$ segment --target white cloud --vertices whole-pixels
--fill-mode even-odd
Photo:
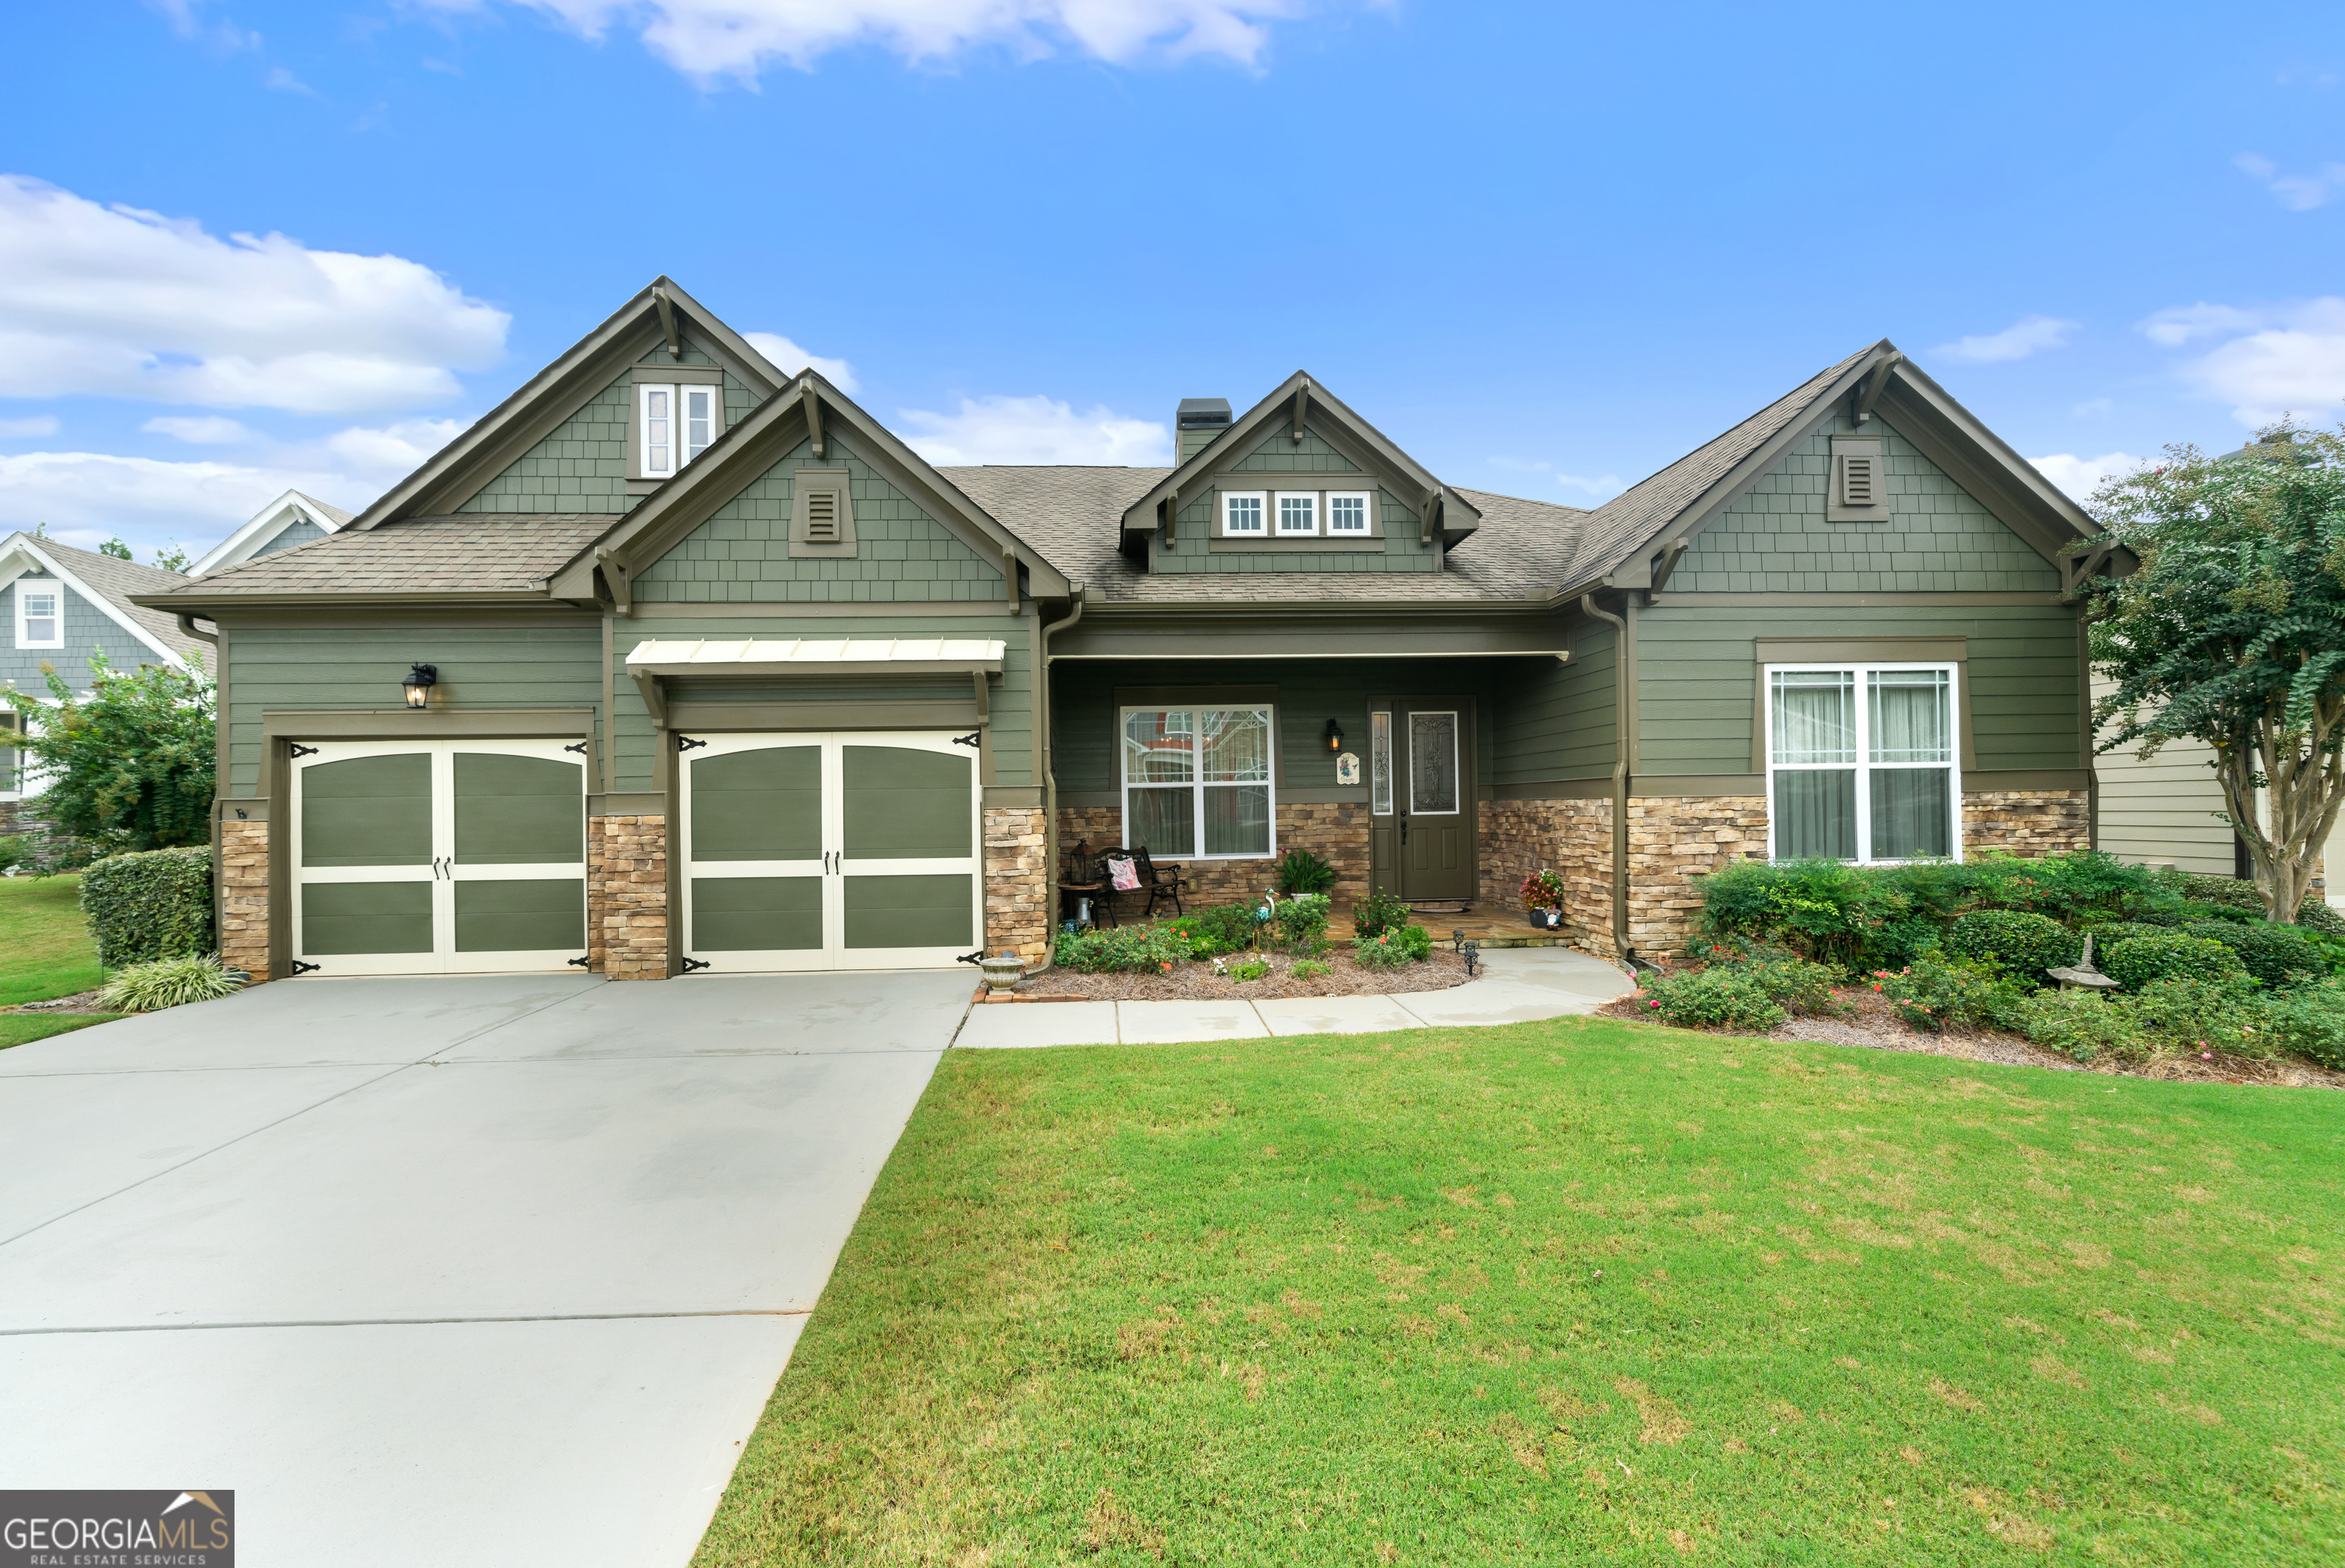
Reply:
[[[2112,452],[2087,459],[2066,453],[2028,459],[2040,473],[2073,499],[2081,503],[2088,500],[2099,484],[2110,477],[2129,473],[2146,460],[2123,452]]]
[[[776,62],[806,68],[827,52],[871,44],[914,61],[942,61],[980,46],[1000,45],[1029,59],[1071,54],[1120,63],[1153,54],[1172,60],[1211,56],[1254,66],[1269,43],[1269,23],[1300,15],[1310,0],[513,0],[553,15],[591,38],[615,25],[637,28],[647,48],[686,75],[704,80],[726,76],[750,79]],[[424,0],[442,9],[481,9],[488,0]]]
[[[1101,406],[1079,413],[1067,402],[1039,395],[1025,398],[1000,396],[960,400],[957,412],[948,414],[909,409],[899,415],[907,443],[931,462],[940,464],[1059,464],[1151,465],[1170,462],[1171,434],[1164,423],[1122,417]]]
[[[1600,500],[1620,493],[1627,485],[1618,475],[1608,473],[1595,478],[1561,473],[1550,461],[1493,457],[1487,460],[1492,466],[1501,469],[1542,475],[1551,479],[1560,487],[1579,492],[1590,498]]]
[[[1991,363],[2018,361],[2039,351],[2062,347],[2080,322],[2033,314],[1996,333],[1967,336],[1931,350],[1933,355],[1968,363]]]
[[[44,397],[82,392],[214,406],[267,406],[316,413],[406,406],[458,393],[453,370],[485,368],[502,354],[509,316],[463,294],[425,266],[401,258],[310,249],[283,235],[213,237],[195,222],[120,206],[106,207],[25,176],[0,175],[0,396]]]
[[[56,416],[45,414],[18,419],[0,419],[0,439],[20,439],[42,437],[55,433],[60,426]]]
[[[323,452],[335,468],[368,484],[371,494],[408,474],[467,427],[464,422],[454,420],[410,420],[379,429],[355,427],[338,433],[322,442]]]
[[[2182,376],[2209,394],[2231,403],[2233,417],[2250,428],[2269,424],[2289,412],[2326,423],[2342,412],[2338,405],[2345,397],[2345,297],[2330,296],[2253,311],[2206,303],[2160,311],[2141,324],[2143,333],[2162,346],[2178,347],[2218,338],[2223,340],[2180,367]]]
[[[814,355],[781,334],[754,331],[743,334],[745,340],[786,375],[808,368],[815,369],[842,392],[851,395],[858,390],[857,381],[848,361]]]
[[[237,421],[222,416],[162,416],[148,420],[141,427],[145,432],[166,435],[190,444],[228,444],[249,440],[252,434]]]
[[[2244,153],[2233,159],[2235,166],[2266,187],[2284,209],[2293,211],[2308,211],[2320,207],[2340,193],[2345,193],[2345,164],[2330,163],[2312,175],[2282,175],[2270,160],[2254,153]]]

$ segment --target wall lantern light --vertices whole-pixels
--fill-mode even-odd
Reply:
[[[1342,751],[1345,736],[1336,719],[1331,718],[1326,723],[1325,737],[1328,749],[1332,754]]]
[[[405,706],[411,709],[422,710],[428,707],[431,690],[437,683],[436,667],[429,664],[417,663],[412,666],[410,674],[402,680]]]

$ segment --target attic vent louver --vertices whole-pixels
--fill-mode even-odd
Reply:
[[[1876,504],[1876,460],[1872,456],[1851,453],[1842,457],[1842,504],[1849,506],[1870,506]]]
[[[827,544],[839,542],[837,494],[831,491],[816,491],[810,493],[807,499],[808,507],[806,537],[809,544]]]

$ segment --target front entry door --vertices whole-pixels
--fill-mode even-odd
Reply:
[[[584,766],[560,740],[519,740],[295,743],[291,763],[291,955],[297,974],[368,975],[563,970],[585,955]]]
[[[1372,879],[1378,887],[1412,901],[1469,901],[1475,897],[1477,814],[1472,700],[1461,697],[1414,697],[1372,703],[1371,718]]]
[[[982,875],[977,755],[947,734],[844,732],[681,737],[685,956],[691,968],[726,972],[942,967],[976,949],[982,939]]]

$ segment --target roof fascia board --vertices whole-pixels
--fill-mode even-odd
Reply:
[[[1874,411],[2045,557],[2057,565],[2066,559],[2058,553],[2072,538],[2097,536],[2103,529],[2081,508],[1908,360],[1900,362]]]
[[[769,398],[784,380],[765,358],[664,275],[649,285],[472,426],[365,510],[350,526],[365,532],[399,517],[452,513],[500,472],[602,392],[620,372],[665,340],[653,292],[658,289],[692,326],[692,337],[747,384],[761,399]]]
[[[13,546],[43,564],[50,573],[86,602],[95,606],[126,632],[176,667],[186,668],[184,656],[160,642],[157,636],[126,615],[120,606],[107,596],[98,592],[56,561],[48,552],[40,549],[31,538],[20,536]],[[147,606],[139,596],[126,596],[129,602],[151,608],[168,608],[176,610],[178,606]]]
[[[339,531],[340,525],[314,514],[301,501],[298,492],[290,488],[266,505],[188,569],[187,575],[195,576],[244,561],[267,540],[259,536],[264,525],[279,518],[289,505],[329,533]]]
[[[129,596],[130,602],[144,607],[173,613],[193,613],[213,620],[215,609],[231,610],[240,606],[299,606],[309,607],[388,606],[462,606],[510,605],[545,607],[552,601],[543,591],[494,589],[392,592],[225,593],[208,595],[179,590],[165,596]]]

